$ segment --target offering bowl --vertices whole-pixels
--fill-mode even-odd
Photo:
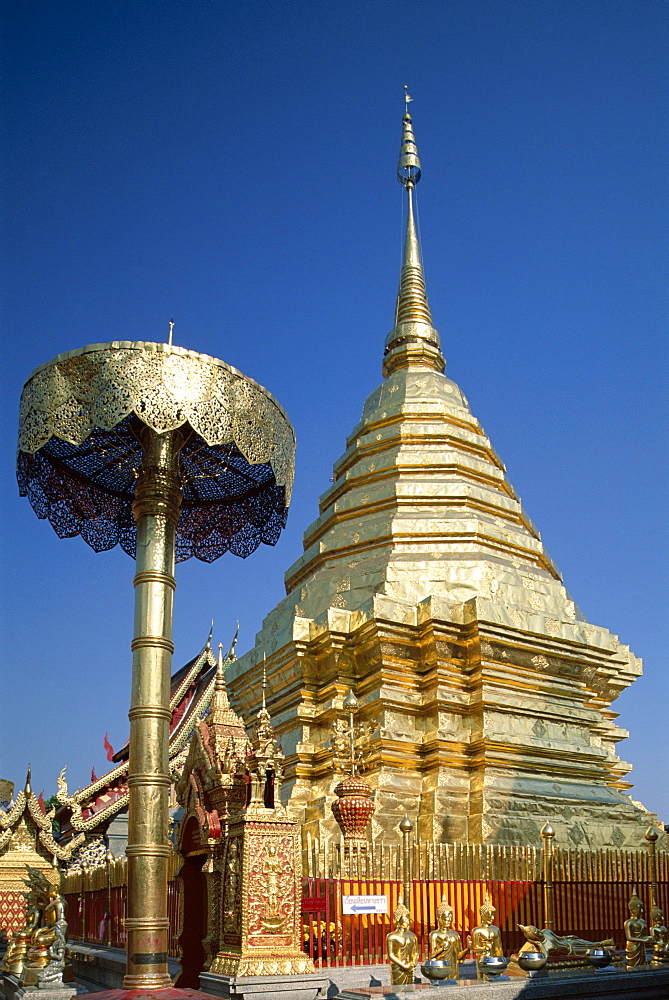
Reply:
[[[602,969],[610,966],[612,961],[612,952],[606,949],[600,948],[591,948],[586,951],[585,956],[588,964],[597,969]]]
[[[548,959],[547,955],[542,952],[525,952],[518,955],[517,963],[525,971],[535,971],[543,969],[547,963]]]
[[[509,963],[510,959],[502,956],[488,956],[481,958],[478,962],[478,967],[482,974],[488,978],[498,976],[504,973]]]
[[[449,963],[439,960],[428,960],[420,966],[422,974],[434,985],[438,985],[444,981],[457,982],[453,977],[453,970]]]

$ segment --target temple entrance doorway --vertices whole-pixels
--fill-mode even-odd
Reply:
[[[195,818],[191,817],[184,832],[180,847],[184,860],[178,874],[182,884],[182,929],[178,940],[181,952],[181,972],[175,983],[175,987],[199,989],[199,977],[203,970],[205,959],[205,951],[203,942],[207,933],[207,891],[206,878],[202,870],[207,854],[206,848],[200,846],[199,826]]]

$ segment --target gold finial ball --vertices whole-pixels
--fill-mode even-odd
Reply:
[[[414,828],[413,824],[406,814],[399,826],[400,831],[404,834],[410,833]]]
[[[551,824],[547,821],[541,830],[540,833],[543,838],[551,838],[555,836],[555,831]]]
[[[653,826],[649,826],[645,833],[645,839],[650,842],[656,842],[659,836],[657,830]]]

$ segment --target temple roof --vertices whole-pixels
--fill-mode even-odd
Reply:
[[[66,848],[56,842],[52,834],[52,823],[55,813],[54,808],[47,812],[40,796],[35,795],[31,786],[31,769],[29,764],[25,785],[7,809],[0,809],[0,855],[13,855],[20,866],[25,866],[25,863],[35,864],[35,857],[40,861],[48,860],[51,864],[54,859],[67,860],[71,850],[85,840],[82,833]]]
[[[173,714],[170,725],[169,746],[170,769],[174,775],[182,765],[194,727],[203,717],[209,708],[215,688],[217,662],[213,654],[209,639],[199,654],[172,675],[170,692],[170,705]],[[72,795],[68,794],[63,772],[59,781],[58,797],[61,804],[56,813],[64,836],[68,836],[67,823],[76,831],[93,832],[127,806],[129,798],[127,782],[128,762],[128,743],[111,757],[118,765],[87,786]],[[235,637],[227,658],[234,658]]]

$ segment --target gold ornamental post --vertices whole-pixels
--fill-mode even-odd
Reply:
[[[177,458],[184,438],[178,430],[159,435],[148,426],[141,430],[143,457],[132,510],[137,526],[137,545],[135,586],[135,613],[131,699],[128,786],[130,790],[127,855],[128,860],[127,931],[127,969],[125,989],[171,987],[168,965],[167,867],[171,850],[168,839],[168,798],[171,781],[168,760],[169,695],[171,671],[173,598],[175,589],[175,543],[181,500]]]
[[[228,551],[245,557],[262,543],[275,544],[285,524],[292,481],[295,445],[294,432],[284,412],[268,391],[221,361],[174,346],[169,344],[113,342],[70,352],[35,370],[26,383],[21,401],[17,474],[21,495],[27,495],[39,518],[48,518],[60,538],[80,535],[98,552],[119,544],[136,559],[130,719],[127,938],[127,969],[124,991],[169,989],[167,901],[169,794],[168,739],[175,562],[194,556],[209,563]]]
[[[402,834],[403,858],[403,899],[405,907],[411,911],[411,890],[412,886],[411,871],[411,851],[410,836],[414,826],[407,814],[398,826]]]
[[[648,844],[651,878],[651,908],[658,905],[657,859],[656,854],[656,843],[658,839],[658,833],[654,827],[650,826],[645,833],[645,838]]]
[[[550,929],[554,929],[553,872],[553,864],[554,860],[553,849],[553,839],[555,836],[555,831],[550,822],[546,822],[540,832],[544,842],[543,858],[544,882],[544,926]]]

